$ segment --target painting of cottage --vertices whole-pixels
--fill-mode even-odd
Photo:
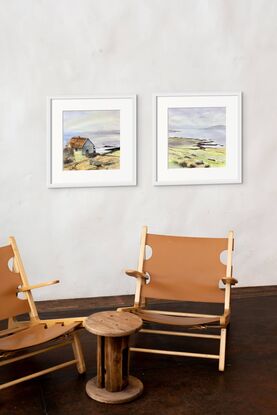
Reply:
[[[226,163],[226,107],[187,107],[183,108],[168,108],[168,169],[185,168],[216,168],[225,167]]]
[[[90,139],[81,137],[79,136],[80,137],[75,137],[71,138],[68,144],[68,147],[74,151],[76,154],[76,152],[80,152],[83,155],[91,156],[95,154],[96,153],[95,146],[91,141]]]
[[[108,170],[120,168],[120,110],[91,110],[89,111],[63,111],[63,169],[66,170]]]

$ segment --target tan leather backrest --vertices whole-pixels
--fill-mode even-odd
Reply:
[[[220,252],[227,250],[228,238],[209,238],[181,237],[147,234],[146,240],[146,244],[152,248],[152,255],[148,260],[144,259],[143,271],[149,273],[150,277],[150,284],[143,284],[141,293],[142,297],[175,300],[207,302],[214,302],[219,303],[224,302],[224,291],[218,288],[220,279],[226,275],[226,266],[220,260]]]
[[[10,317],[14,317],[18,315],[31,312],[28,301],[24,299],[19,299],[17,296],[17,290],[18,286],[22,284],[21,278],[19,273],[12,272],[9,268],[8,263],[10,259],[14,257],[14,253],[11,245],[7,245],[9,246],[0,247],[0,320],[6,319]]]

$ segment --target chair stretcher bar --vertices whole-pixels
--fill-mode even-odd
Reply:
[[[129,351],[136,352],[148,353],[159,354],[169,355],[180,356],[195,357],[202,358],[215,359],[219,359],[220,356],[218,355],[207,354],[193,353],[188,352],[172,351],[156,349],[152,349],[142,348],[131,347]]]
[[[143,333],[159,334],[170,335],[179,336],[190,337],[207,338],[212,339],[220,339],[220,335],[204,334],[200,334],[184,332],[172,331],[157,330],[147,329],[142,329],[141,328],[140,333]]]
[[[0,360],[0,366],[3,366],[7,364],[12,363],[19,360],[23,360],[23,359],[37,355],[51,350],[65,346],[72,343],[72,340],[67,340],[69,341],[65,341],[62,343],[56,344],[51,346],[31,352],[12,358],[3,361],[1,362]],[[17,351],[12,351],[14,352],[8,352],[10,353],[14,353]]]
[[[76,359],[60,364],[51,367],[40,371],[17,379],[6,383],[1,385],[0,386],[0,390],[14,385],[27,380],[32,379],[51,372],[58,370],[73,364],[75,364],[79,361]]]

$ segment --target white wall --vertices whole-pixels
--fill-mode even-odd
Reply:
[[[277,230],[276,208],[277,196],[277,138],[276,134],[277,94],[277,2],[273,0],[112,0],[10,0],[1,2],[0,27],[0,168],[1,176],[0,199],[0,242],[4,243],[9,234],[16,235],[30,280],[35,283],[52,278],[61,278],[62,285],[37,291],[36,299],[66,298],[125,294],[133,292],[135,283],[122,273],[123,268],[136,266],[141,225],[148,224],[152,232],[191,235],[222,236],[230,229],[234,229],[236,236],[235,272],[242,286],[276,284],[277,254],[276,240]],[[138,93],[138,187],[125,188],[46,189],[46,95],[121,94]],[[152,92],[216,91],[236,91],[243,90],[243,185],[227,185],[152,187]]]

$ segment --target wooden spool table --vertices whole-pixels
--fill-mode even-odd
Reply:
[[[92,315],[87,318],[84,323],[84,327],[90,332],[97,335],[97,376],[90,380],[86,386],[86,392],[92,399],[106,403],[122,403],[130,401],[141,395],[143,389],[143,385],[141,381],[133,376],[129,376],[129,336],[139,330],[142,325],[142,320],[137,316],[128,312],[104,311]]]

